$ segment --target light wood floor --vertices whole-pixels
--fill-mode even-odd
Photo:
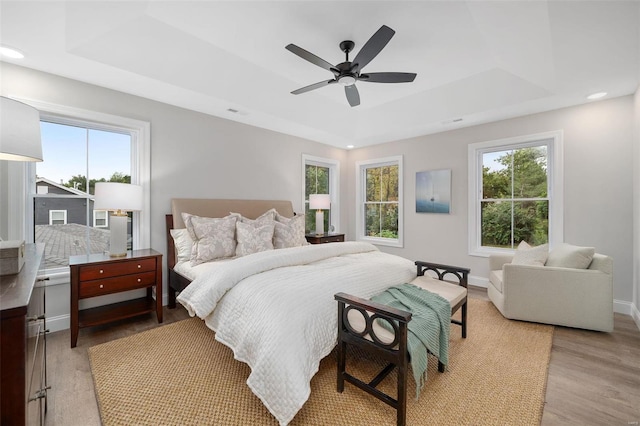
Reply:
[[[625,315],[615,314],[615,330],[611,333],[603,333],[559,327],[555,328],[542,425],[637,425],[640,420],[640,332],[631,318]],[[48,336],[48,376],[51,387],[46,426],[88,426],[100,424],[87,353],[87,348],[97,344],[134,334],[158,326],[155,316],[148,315],[104,326],[80,330],[77,348],[70,349],[70,336],[68,330],[54,333]],[[186,311],[179,307],[172,310],[164,309],[164,324],[188,318]],[[487,299],[486,289],[470,288],[470,297]]]

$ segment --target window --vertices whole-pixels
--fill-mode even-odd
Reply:
[[[548,133],[474,144],[469,145],[469,254],[485,256],[492,252],[514,250],[521,241],[525,241],[531,245],[554,244],[562,241],[562,132],[552,132]]]
[[[93,226],[97,228],[103,228],[108,227],[108,212],[105,210],[94,210],[93,213]]]
[[[309,207],[309,194],[329,194],[331,199],[331,208],[324,211],[324,227],[325,231],[337,232],[339,229],[339,165],[339,161],[311,156],[303,154],[304,196],[303,194],[306,225],[305,228],[307,233],[313,232],[316,228],[315,221],[315,212],[310,212]]]
[[[44,162],[28,164],[27,182],[29,195],[26,208],[27,223],[32,224],[26,235],[27,240],[45,243],[45,264],[48,274],[68,273],[68,257],[79,254],[100,253],[108,249],[109,235],[109,220],[107,211],[92,211],[95,182],[114,181],[142,185],[144,193],[143,211],[129,214],[129,248],[140,248],[149,247],[150,238],[149,211],[150,198],[149,193],[149,123],[126,118],[61,106],[29,101],[35,107],[41,111],[41,132]],[[50,222],[44,222],[43,212],[52,217]],[[59,223],[65,226],[52,229],[52,223]],[[63,220],[58,213],[47,212],[66,211]],[[44,184],[48,187],[47,192],[37,188]]]
[[[67,211],[65,210],[50,210],[49,213],[49,225],[66,225],[67,223]]]
[[[403,247],[402,205],[403,207],[402,156],[396,156],[381,159],[356,162],[357,209],[356,222],[357,238],[376,244]]]

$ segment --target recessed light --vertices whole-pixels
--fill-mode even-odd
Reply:
[[[9,58],[16,59],[20,59],[24,58],[24,54],[18,50],[17,49],[6,46],[0,46],[0,55]]]
[[[587,99],[592,100],[599,99],[607,95],[607,92],[597,92],[599,93],[595,93],[588,96]]]
[[[354,147],[354,145],[347,145],[346,148],[349,149],[353,149]]]

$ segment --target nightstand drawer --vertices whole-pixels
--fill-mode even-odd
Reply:
[[[324,243],[337,242],[344,242],[344,236],[334,236],[330,237],[326,237],[322,238],[322,242]]]
[[[144,288],[156,284],[156,276],[155,271],[142,273],[128,275],[117,277],[81,282],[79,288],[79,298],[85,298],[108,294],[112,293],[140,288]]]
[[[80,268],[79,277],[81,281],[93,280],[142,272],[155,271],[156,267],[156,258],[151,258],[149,259],[134,260],[128,261],[123,261],[110,264],[84,266]]]

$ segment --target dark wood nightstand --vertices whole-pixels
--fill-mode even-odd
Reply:
[[[97,254],[74,256],[70,257],[69,264],[71,272],[71,304],[70,308],[71,324],[71,348],[76,347],[79,328],[94,326],[155,311],[159,323],[162,323],[162,254],[152,249],[130,250],[125,257],[116,258],[103,254]],[[109,294],[127,291],[142,288],[148,289],[146,297],[83,310],[79,310],[79,300]],[[152,297],[152,287],[155,287],[156,301]]]
[[[305,237],[307,241],[311,244],[318,244],[334,242],[344,242],[345,234],[335,233],[327,233],[319,235],[314,233],[310,234],[306,234]]]

